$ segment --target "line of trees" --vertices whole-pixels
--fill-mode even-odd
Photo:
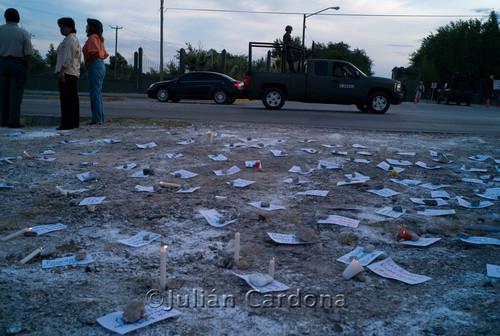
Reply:
[[[438,28],[436,33],[424,38],[419,49],[411,55],[410,61],[413,66],[420,68],[422,80],[426,83],[436,82],[440,86],[452,78],[453,74],[457,72],[470,73],[475,84],[492,76],[500,77],[500,29],[496,13],[492,11],[489,16],[488,20],[482,23],[477,19],[465,21],[452,22],[446,26]]]

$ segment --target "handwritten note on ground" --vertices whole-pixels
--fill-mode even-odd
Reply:
[[[250,274],[244,275],[231,272],[235,275],[246,281],[252,288],[261,293],[277,292],[284,291],[288,290],[290,287],[283,284],[275,280],[271,283],[265,286],[256,286],[249,281]]]
[[[367,266],[369,264],[378,257],[384,253],[383,251],[375,250],[373,252],[367,253],[363,251],[363,247],[357,246],[356,249],[337,259],[337,261],[341,262],[345,264],[350,264],[350,257],[354,256],[358,258],[359,263],[363,266]]]
[[[85,259],[81,260],[76,260],[75,256],[64,257],[51,260],[43,260],[42,263],[42,268],[46,269],[47,268],[66,266],[73,265],[79,265],[88,264],[94,262],[94,259],[93,259],[91,254],[88,254]]]
[[[294,245],[301,244],[311,244],[314,242],[311,242],[305,241],[292,234],[285,234],[273,233],[267,232],[268,236],[275,242],[281,244],[290,244]]]
[[[329,215],[328,218],[318,220],[318,223],[323,224],[334,224],[353,228],[357,228],[360,221],[360,220],[353,219],[337,215]]]
[[[432,279],[432,278],[422,275],[411,273],[405,270],[399,266],[390,258],[386,258],[385,260],[366,266],[375,273],[383,277],[398,280],[404,282],[408,284],[418,284]]]
[[[145,231],[141,231],[132,237],[125,239],[118,240],[118,243],[119,242],[126,245],[134,247],[140,247],[149,244],[154,240],[160,237],[161,235],[156,233]]]

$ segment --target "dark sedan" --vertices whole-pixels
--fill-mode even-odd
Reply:
[[[148,97],[157,99],[162,102],[172,101],[177,102],[183,99],[213,99],[218,104],[232,104],[237,99],[243,97],[244,86],[242,82],[236,80],[224,74],[212,72],[190,72],[172,80],[158,82],[151,85],[147,91]]]

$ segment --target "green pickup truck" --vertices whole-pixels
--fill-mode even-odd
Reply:
[[[267,109],[281,109],[287,100],[314,103],[344,104],[346,105],[355,104],[360,111],[382,114],[388,110],[391,104],[397,105],[403,101],[403,94],[401,90],[401,84],[397,81],[386,78],[367,76],[360,70],[350,63],[339,60],[327,60],[311,59],[303,63],[303,73],[284,72],[284,61],[282,68],[282,72],[252,71],[251,63],[252,47],[259,46],[270,46],[283,49],[283,55],[286,54],[286,46],[278,43],[268,44],[257,42],[250,42],[249,67],[244,77],[244,82],[247,98],[254,100],[261,99]]]

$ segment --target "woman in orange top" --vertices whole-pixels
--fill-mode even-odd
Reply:
[[[104,39],[102,35],[103,31],[103,26],[101,22],[97,20],[88,18],[87,21],[86,31],[88,39],[83,48],[85,66],[87,70],[89,91],[91,104],[92,118],[91,124],[100,124],[104,123],[103,101],[101,92],[102,90],[102,86],[106,71],[104,61],[109,55],[106,51],[104,45]]]

